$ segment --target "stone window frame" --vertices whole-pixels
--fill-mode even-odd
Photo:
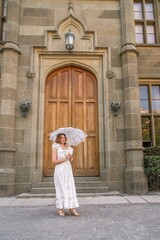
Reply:
[[[160,147],[159,140],[157,140],[158,135],[160,139],[160,134],[157,135],[156,136],[155,119],[157,119],[158,118],[160,122],[160,111],[158,112],[154,112],[152,109],[152,99],[153,101],[152,94],[152,86],[159,86],[160,89],[160,80],[153,80],[151,81],[147,80],[143,80],[139,82],[139,87],[142,86],[147,86],[148,90],[148,103],[149,111],[143,112],[142,112],[140,108],[142,123],[142,136],[143,146],[146,147]],[[144,124],[145,118],[148,125],[146,128],[146,130],[148,126],[148,132],[150,139],[144,139],[143,130],[144,132]],[[140,105],[141,103],[141,94],[140,96]]]
[[[2,0],[0,3],[0,12],[1,16],[0,27],[1,31],[0,36],[0,41],[5,41],[6,24],[6,20],[7,6],[7,0]]]
[[[136,28],[135,31],[135,40],[138,45],[143,44],[149,44],[153,45],[154,44],[158,44],[159,40],[158,39],[158,26],[157,15],[158,17],[157,8],[158,10],[157,2],[154,0],[134,0],[134,4],[137,3],[141,3],[142,5],[142,17],[143,18],[139,19],[134,18],[135,24],[135,29],[136,27],[136,26],[141,25],[143,30],[142,34],[143,38],[143,41],[141,42],[137,42],[136,37]],[[146,16],[145,7],[145,3],[152,3],[153,5],[153,10],[154,18],[152,19],[147,19]],[[153,26],[154,30],[154,32],[155,42],[153,43],[148,42],[147,39],[147,26]],[[134,12],[135,14],[135,11]]]

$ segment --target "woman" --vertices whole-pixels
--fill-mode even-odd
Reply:
[[[75,208],[79,207],[76,194],[74,180],[72,171],[72,167],[70,162],[74,160],[73,159],[72,155],[73,153],[73,149],[67,145],[66,141],[67,141],[66,135],[62,133],[58,134],[55,141],[52,146],[52,161],[55,165],[54,178],[54,182],[56,190],[56,205],[59,210],[58,212],[59,216],[65,216],[64,208],[65,209],[69,209],[69,215],[79,216],[79,213],[76,212]]]

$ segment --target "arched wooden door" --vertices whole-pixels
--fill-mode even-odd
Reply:
[[[77,147],[74,147],[74,157],[73,166],[74,176],[99,176],[99,160],[98,137],[97,95],[97,82],[95,78],[91,73],[80,68],[74,67],[66,67],[53,72],[49,75],[46,81],[45,96],[45,107],[44,130],[44,176],[53,176],[53,165],[51,159],[51,147],[53,142],[49,140],[49,133],[61,127],[74,127],[82,129],[88,136],[84,143],[79,144]]]

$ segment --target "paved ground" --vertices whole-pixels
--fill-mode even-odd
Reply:
[[[48,198],[21,199],[16,197],[4,198],[0,198],[0,240],[45,240],[49,239],[56,240],[133,240],[160,240],[160,193],[155,193],[151,195],[135,196],[127,195],[119,196],[91,197],[79,198],[80,207],[79,209],[80,216],[76,217],[67,215],[64,217],[58,217],[54,203],[54,199]]]

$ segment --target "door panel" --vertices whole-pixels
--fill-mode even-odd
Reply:
[[[49,133],[55,130],[60,127],[67,127],[69,126],[79,128],[86,132],[88,136],[84,143],[79,144],[77,147],[74,147],[74,153],[73,170],[75,176],[98,176],[99,172],[98,137],[98,128],[97,105],[97,83],[95,77],[90,73],[82,69],[74,67],[68,67],[56,71],[50,74],[46,80],[45,99],[45,111],[44,134],[44,176],[52,176],[54,167],[51,160],[51,152],[52,141],[49,140]]]

